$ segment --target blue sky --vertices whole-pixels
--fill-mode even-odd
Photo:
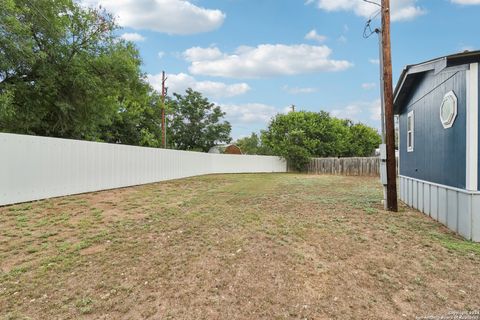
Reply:
[[[232,125],[232,137],[238,138],[263,129],[274,114],[285,111],[289,105],[295,104],[298,110],[329,111],[332,115],[363,122],[374,127],[379,128],[379,84],[378,47],[376,34],[365,40],[362,35],[366,21],[378,8],[359,0],[114,0],[82,0],[91,5],[101,5],[114,14],[123,28],[118,35],[136,42],[144,62],[143,68],[153,86],[159,89],[161,70],[167,71],[169,93],[192,87],[222,107]],[[394,84],[404,66],[451,53],[480,48],[479,26],[480,0],[392,0],[392,47]],[[381,23],[377,18],[371,25],[377,26]]]

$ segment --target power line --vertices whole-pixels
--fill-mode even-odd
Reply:
[[[381,13],[381,9],[377,9],[379,10],[371,16],[369,20],[371,21],[377,18]]]
[[[365,25],[363,32],[363,38],[367,39],[373,35],[373,34],[377,32],[378,29],[376,29],[372,30],[371,25],[371,20],[368,20]]]
[[[376,5],[380,7],[381,9],[381,4],[378,3],[370,0],[363,0],[364,2]]]
[[[363,37],[366,39],[370,37],[372,34],[381,32],[380,31],[380,29],[376,28],[372,30],[371,24],[374,19],[378,17],[378,16],[381,12],[381,9],[377,10],[379,11],[374,12],[371,16],[367,21],[365,25],[363,33]]]
[[[370,0],[363,0],[364,2],[378,6],[381,9],[379,9],[373,13],[367,21],[364,28],[363,32],[363,36],[366,40],[368,38],[375,33],[379,33],[380,29],[376,28],[372,30],[371,24],[373,20],[377,18],[381,13],[382,12],[382,8],[381,4],[378,3]]]

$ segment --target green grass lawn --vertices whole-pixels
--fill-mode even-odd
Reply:
[[[444,315],[453,311],[480,310],[480,245],[465,241],[421,213],[402,207],[398,214],[382,211],[380,182],[374,178],[299,175],[295,174],[245,174],[241,175],[211,175],[128,188],[60,198],[0,208],[0,319],[383,319],[411,319],[417,316]]]

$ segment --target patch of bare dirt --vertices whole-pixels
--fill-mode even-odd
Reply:
[[[0,209],[0,229],[2,233],[0,252],[0,319],[202,319],[412,319],[418,316],[444,315],[453,310],[480,310],[480,245],[464,241],[421,213],[402,207],[398,215],[381,210],[381,190],[376,178],[313,176],[289,174],[267,174],[262,175],[222,175],[202,177],[56,199]]]

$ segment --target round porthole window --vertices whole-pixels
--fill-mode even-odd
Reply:
[[[440,116],[442,124],[444,128],[448,128],[452,127],[455,121],[457,114],[457,98],[454,92],[450,91],[444,96],[440,109]]]

